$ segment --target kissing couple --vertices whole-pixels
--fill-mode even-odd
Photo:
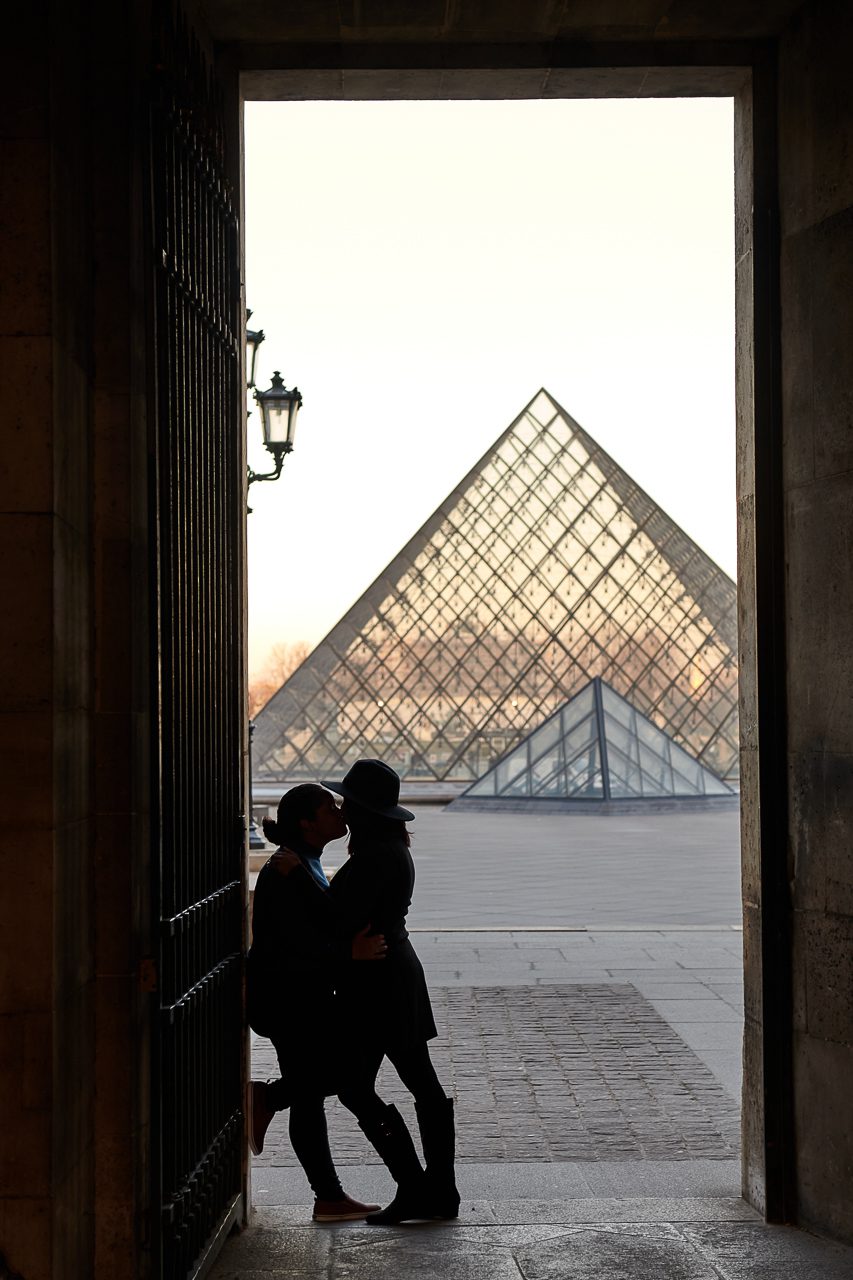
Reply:
[[[399,804],[400,778],[381,760],[360,759],[340,782],[299,784],[282,795],[275,820],[264,819],[264,834],[278,847],[259,874],[254,894],[251,947],[248,959],[248,1010],[251,1029],[273,1042],[282,1078],[251,1084],[250,1143],[258,1155],[274,1114],[289,1107],[289,1140],[315,1194],[313,1220],[327,1222],[364,1218],[371,1225],[390,1225],[416,1219],[457,1218],[460,1201],[454,1173],[455,1130],[453,1101],[444,1092],[430,1057],[429,1042],[437,1033],[423,968],[405,928],[415,877],[407,825],[416,816]],[[356,1201],[344,1193],[330,1150],[324,1102],[334,1095],[354,1116],[396,1183],[396,1195],[386,1208]],[[423,1165],[402,1115],[376,1093],[377,1075],[386,1056],[413,1097],[424,1158]],[[320,864],[325,845],[348,834],[349,859],[329,883]]]

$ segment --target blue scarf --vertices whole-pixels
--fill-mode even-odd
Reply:
[[[321,888],[329,889],[329,882],[323,870],[320,857],[312,847],[302,843],[293,842],[290,846],[300,859],[308,872]]]
[[[320,857],[315,855],[309,856],[299,853],[304,864],[311,875],[320,886],[325,889],[329,889],[329,882],[322,868]]]

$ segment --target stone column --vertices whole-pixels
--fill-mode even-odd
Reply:
[[[853,1240],[853,736],[853,271],[853,95],[850,72],[853,11],[843,0],[805,4],[781,40],[779,70],[781,277],[788,679],[790,835],[788,867],[793,899],[793,1061],[798,1213],[802,1224]]]

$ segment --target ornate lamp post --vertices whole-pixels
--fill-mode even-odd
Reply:
[[[274,470],[267,473],[257,473],[250,468],[248,474],[249,485],[257,481],[278,479],[281,473],[285,456],[292,451],[298,413],[302,403],[302,395],[295,386],[291,391],[286,388],[280,373],[277,369],[273,374],[271,386],[265,391],[255,390],[254,398],[260,410],[265,447],[275,458]]]
[[[251,330],[246,328],[246,342],[248,350],[247,369],[247,389],[254,389],[256,385],[256,365],[259,346],[265,339],[265,334],[263,330]],[[252,314],[251,310],[247,309],[246,318],[248,322]]]
[[[275,481],[281,474],[285,456],[292,451],[298,413],[302,403],[302,396],[296,387],[288,391],[278,369],[274,372],[271,385],[265,392],[256,389],[256,367],[258,348],[265,338],[264,331],[246,329],[247,354],[247,389],[254,389],[254,398],[259,408],[265,448],[273,455],[275,461],[274,470],[261,474],[248,467],[248,486],[257,481]],[[252,740],[255,726],[251,719],[249,725],[249,850],[263,850],[269,847],[254,822],[252,797]],[[247,322],[252,313],[247,310]]]

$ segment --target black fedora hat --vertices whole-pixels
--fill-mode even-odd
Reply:
[[[360,759],[349,770],[341,783],[323,780],[322,785],[367,810],[385,817],[413,822],[415,815],[398,804],[400,787],[400,776],[388,765],[377,759]]]

